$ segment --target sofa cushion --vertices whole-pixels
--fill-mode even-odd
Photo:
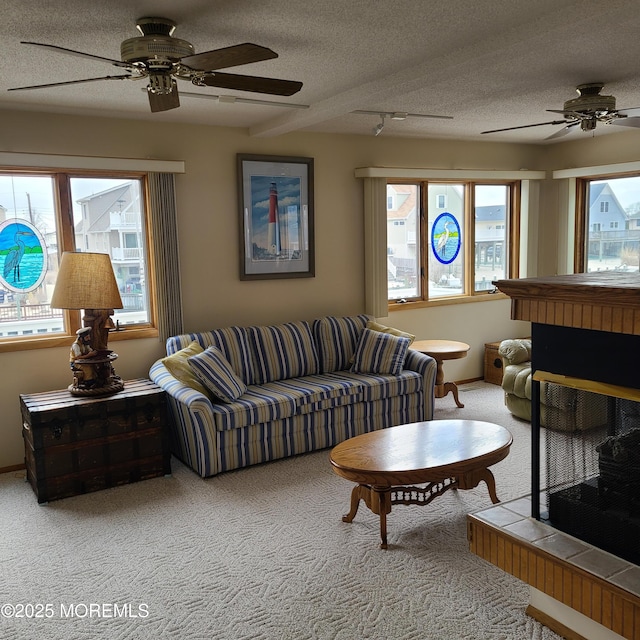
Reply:
[[[407,351],[411,342],[409,338],[397,336],[365,328],[362,332],[356,347],[351,371],[358,373],[377,373],[397,375],[402,371]]]
[[[197,390],[206,395],[208,394],[206,389],[197,377],[188,362],[188,358],[203,352],[204,350],[200,344],[196,341],[191,341],[187,346],[164,358],[161,361],[169,372],[178,380],[192,388]]]
[[[364,375],[345,371],[270,382],[260,385],[249,386],[245,394],[232,403],[213,405],[213,414],[216,430],[221,431],[288,418],[292,416],[308,414],[351,404],[358,405],[388,398],[397,400],[402,397],[409,398],[423,389],[424,379],[419,373],[412,371],[404,371],[398,376],[376,375]]]
[[[254,375],[247,329],[243,327],[232,326],[219,329],[170,337],[166,343],[167,354],[172,354],[188,345],[193,341],[197,341],[202,346],[203,350],[210,346],[215,346],[220,349],[238,376],[248,385],[254,383]]]
[[[348,381],[358,384],[361,388],[362,400],[369,402],[387,398],[414,394],[424,391],[424,378],[420,373],[410,370],[404,370],[397,375],[355,373],[350,371],[341,371],[326,375],[337,380]]]
[[[245,394],[232,403],[216,405],[213,408],[214,420],[217,430],[225,430],[239,428],[286,418],[296,414],[298,405],[305,395],[305,391],[280,387],[278,382],[270,382],[265,384],[249,386]]]
[[[255,384],[260,384],[283,379],[312,375],[318,373],[318,358],[309,323],[302,321],[272,326],[257,326],[247,328],[253,353]]]
[[[238,377],[220,349],[212,345],[201,353],[188,358],[188,362],[197,377],[213,396],[224,402],[232,402],[244,394],[247,388],[243,381]]]
[[[313,333],[316,343],[320,364],[320,372],[325,373],[349,369],[357,342],[361,333],[371,318],[365,314],[354,316],[338,317],[330,316],[318,319],[313,322]]]

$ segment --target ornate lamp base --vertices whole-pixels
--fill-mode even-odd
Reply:
[[[100,386],[84,387],[78,386],[74,383],[68,386],[68,389],[71,394],[75,396],[101,396],[113,394],[123,390],[124,388],[124,383],[120,377],[116,376],[113,376]]]
[[[102,396],[116,393],[124,389],[124,383],[120,377],[115,374],[112,363],[119,356],[110,350],[106,349],[99,352],[94,357],[75,360],[72,370],[74,374],[73,383],[67,388],[71,394],[77,396]]]

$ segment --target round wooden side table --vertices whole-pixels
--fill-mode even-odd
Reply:
[[[435,388],[435,398],[442,398],[451,392],[458,407],[463,408],[464,404],[459,401],[457,385],[453,382],[444,382],[443,361],[448,360],[465,358],[471,346],[463,342],[448,340],[435,340],[417,340],[412,343],[411,348],[434,358],[437,363],[437,368]]]

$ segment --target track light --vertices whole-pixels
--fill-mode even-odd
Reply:
[[[397,111],[382,111],[360,110],[355,110],[350,113],[365,115],[376,115],[381,118],[381,122],[372,129],[374,135],[377,136],[382,132],[385,122],[385,117],[389,117],[392,121],[403,121],[409,118],[424,118],[450,120],[454,118],[451,116],[436,115],[412,113]]]
[[[384,127],[385,118],[386,114],[380,114],[381,120],[379,124],[374,127],[373,132],[375,136],[377,136],[383,131]]]

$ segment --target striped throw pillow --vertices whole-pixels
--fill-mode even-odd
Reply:
[[[245,384],[236,374],[221,350],[215,346],[211,346],[199,354],[188,358],[188,363],[197,377],[213,396],[226,403],[230,403],[236,400],[246,392],[247,388]]]
[[[411,342],[409,338],[396,336],[364,328],[356,347],[353,364],[350,371],[357,373],[364,373],[398,375],[403,369],[407,351]]]

